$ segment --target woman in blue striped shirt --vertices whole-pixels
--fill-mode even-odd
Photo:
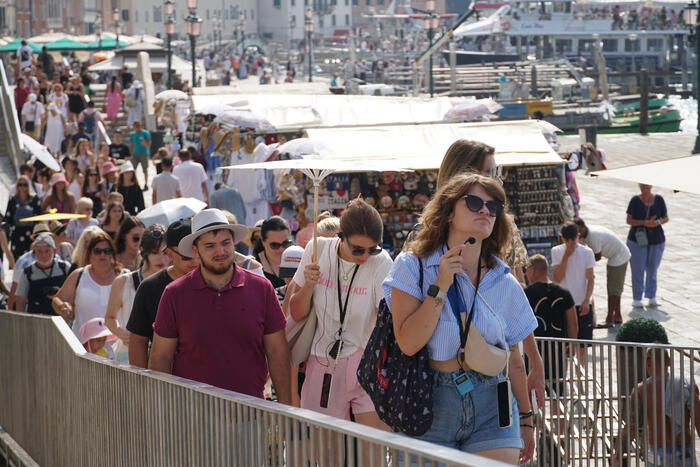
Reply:
[[[435,378],[433,389],[434,418],[431,428],[420,439],[513,464],[526,462],[534,450],[534,437],[524,364],[516,345],[535,329],[537,324],[524,292],[507,267],[499,258],[509,239],[510,229],[504,210],[505,194],[501,185],[494,179],[474,174],[454,175],[447,184],[441,187],[424,211],[421,221],[423,226],[417,236],[397,258],[383,285],[386,301],[392,312],[397,342],[405,354],[412,355],[427,345]],[[508,364],[498,376],[488,376],[470,369],[466,362],[482,355],[471,355],[458,359],[466,340],[478,337],[467,331],[469,320],[456,317],[471,314],[473,323],[488,345],[510,350]],[[511,423],[499,423],[497,384],[510,378],[514,397]],[[423,291],[418,286],[421,265],[423,270]]]

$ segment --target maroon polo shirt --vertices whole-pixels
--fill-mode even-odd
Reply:
[[[205,283],[199,267],[168,285],[165,289],[160,301],[153,329],[161,337],[178,339],[172,372],[175,375],[230,390],[262,398],[268,371],[262,336],[283,330],[287,323],[274,289],[267,279],[234,265],[234,273],[229,283],[219,291]]]

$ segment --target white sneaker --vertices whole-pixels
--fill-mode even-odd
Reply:
[[[636,308],[643,308],[643,304],[641,300],[633,300],[632,305]]]
[[[658,300],[657,302],[656,298],[649,298],[648,301],[648,306],[653,307],[658,307]]]

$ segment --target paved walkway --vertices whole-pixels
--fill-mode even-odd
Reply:
[[[700,261],[697,256],[700,251],[700,236],[696,222],[700,217],[700,196],[660,189],[653,191],[663,196],[669,211],[669,222],[664,227],[667,242],[658,275],[660,308],[656,309],[647,308],[634,310],[632,306],[631,275],[629,267],[622,299],[623,318],[646,317],[657,319],[666,327],[671,344],[700,346]],[[598,146],[605,151],[607,168],[616,168],[680,157],[690,155],[696,136],[683,134],[654,134],[649,136],[633,135],[598,135]],[[587,223],[600,225],[610,228],[625,240],[628,230],[626,223],[626,209],[630,198],[639,192],[637,185],[630,182],[586,176],[579,172],[576,179],[582,201],[580,215]],[[605,319],[607,303],[605,284],[605,261],[601,260],[596,267],[596,284],[594,296],[598,309],[596,314],[599,321]],[[574,149],[578,143],[578,136],[561,137],[562,148]],[[613,339],[616,329],[606,330],[594,330],[595,339]]]

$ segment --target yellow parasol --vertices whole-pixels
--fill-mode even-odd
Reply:
[[[54,208],[49,210],[49,213],[39,215],[20,219],[20,222],[48,222],[56,220],[64,220],[78,218],[84,218],[87,216],[83,214],[65,213],[60,213],[56,211],[58,210]]]

